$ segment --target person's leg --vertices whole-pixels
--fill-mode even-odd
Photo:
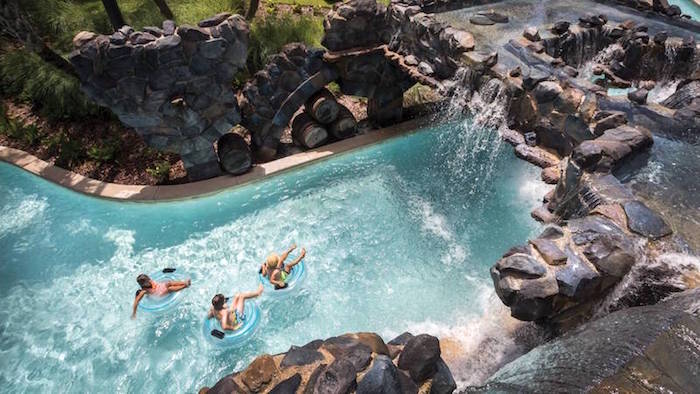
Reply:
[[[234,298],[233,305],[240,314],[244,313],[245,300],[248,299],[257,297],[263,292],[263,287],[261,283],[256,291],[237,293]]]
[[[184,289],[190,286],[191,282],[192,281],[188,279],[187,281],[171,281],[167,282],[167,287],[169,292],[176,292]]]
[[[286,273],[289,274],[294,266],[298,264],[305,256],[306,252],[304,248],[302,248],[300,255],[293,261],[289,264],[285,264],[283,268]]]

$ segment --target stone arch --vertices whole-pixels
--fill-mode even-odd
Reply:
[[[224,13],[200,22],[197,27],[184,25],[177,28],[173,21],[164,21],[162,28],[147,27],[137,32],[126,25],[110,36],[81,32],[74,39],[76,49],[69,58],[80,76],[84,92],[98,104],[110,108],[124,124],[134,128],[152,148],[177,153],[182,159],[190,179],[195,180],[215,176],[221,173],[214,145],[216,140],[240,122],[240,113],[236,96],[232,89],[233,76],[245,66],[248,43],[248,25],[241,16]]]
[[[261,159],[268,160],[275,156],[281,135],[291,120],[295,112],[315,93],[338,78],[336,70],[325,63],[323,57],[324,49],[308,48],[303,44],[293,43],[284,46],[279,54],[273,56],[263,70],[257,72],[251,81],[247,82],[239,94],[243,118],[241,124],[251,132],[251,143]]]

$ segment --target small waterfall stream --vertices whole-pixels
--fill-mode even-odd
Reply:
[[[447,170],[454,178],[454,183],[469,184],[467,192],[471,195],[476,195],[484,188],[488,186],[502,142],[499,130],[506,126],[507,104],[507,96],[502,82],[497,79],[491,79],[482,85],[480,89],[472,91],[469,84],[464,83],[454,91],[449,105],[443,112],[441,122],[455,122],[455,127],[460,130],[456,133],[443,134],[439,137],[439,142],[443,148],[439,152],[450,152],[441,158]],[[456,149],[447,149],[456,145]]]

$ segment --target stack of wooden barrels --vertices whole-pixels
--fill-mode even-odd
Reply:
[[[322,89],[311,97],[304,105],[304,110],[295,117],[292,123],[292,136],[295,143],[307,149],[312,149],[320,146],[331,140],[341,140],[349,137],[355,134],[357,126],[357,122],[350,110],[337,102],[333,94],[326,89]]]

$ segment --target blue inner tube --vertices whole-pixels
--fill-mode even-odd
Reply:
[[[275,289],[275,286],[270,282],[268,278],[261,273],[259,273],[259,281],[263,284],[265,289],[265,293],[273,295],[279,295],[288,293],[294,290],[302,281],[305,275],[305,266],[303,261],[293,267],[287,277],[287,280],[284,282],[288,285],[281,289]]]
[[[219,320],[215,318],[204,319],[202,328],[203,334],[208,341],[214,345],[226,347],[240,345],[252,337],[260,323],[261,317],[261,310],[255,303],[248,300],[245,304],[244,310],[245,318],[242,325],[237,329],[232,331],[228,330],[223,330]]]
[[[153,313],[159,313],[170,309],[176,306],[181,300],[184,290],[169,293],[164,296],[157,296],[147,295],[142,298],[138,306],[138,310]],[[173,269],[167,269],[148,275],[151,279],[157,282],[164,282],[178,280],[184,280],[188,279],[183,274],[179,273]],[[172,270],[174,272],[164,272]]]

